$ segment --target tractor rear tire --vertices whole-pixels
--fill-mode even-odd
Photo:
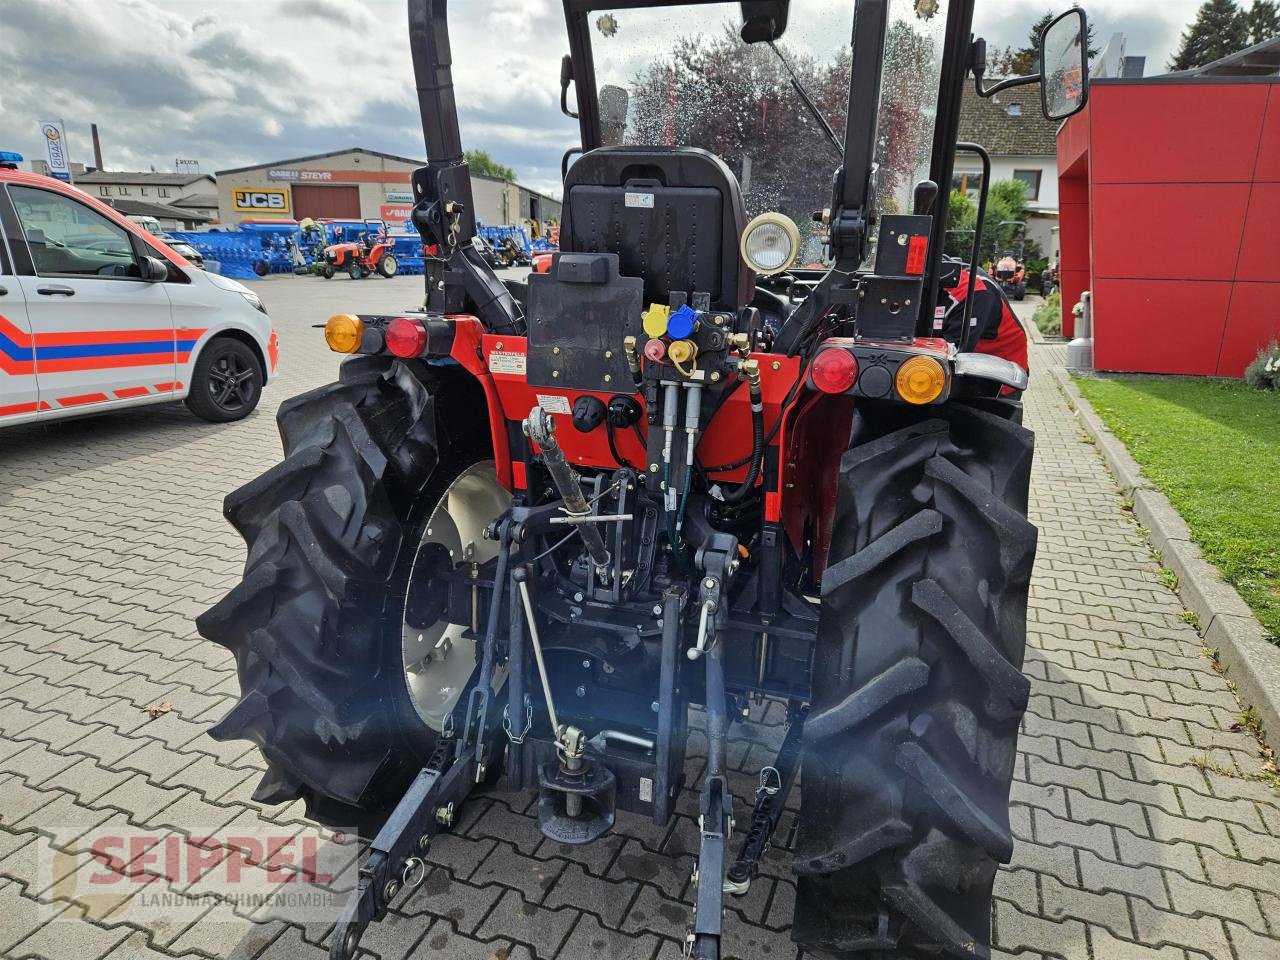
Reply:
[[[991,895],[997,863],[1010,861],[1013,845],[1007,806],[1019,728],[1031,686],[1021,671],[1026,635],[1026,605],[1038,533],[1026,516],[1034,436],[1020,425],[1020,404],[987,399],[922,411],[890,408],[859,410],[852,447],[844,455],[815,656],[813,706],[806,722],[802,796],[794,866],[799,882],[792,937],[810,954],[835,960],[910,960],[989,957]]]
[[[388,253],[383,256],[378,265],[377,269],[380,275],[386,278],[392,278],[397,274],[398,268],[398,262],[395,256]]]
[[[242,582],[196,621],[200,634],[234,653],[241,687],[240,702],[209,732],[215,740],[248,739],[259,746],[268,766],[253,798],[268,805],[303,799],[309,818],[371,838],[434,748],[437,736],[418,716],[408,693],[401,657],[405,598],[419,532],[453,478],[491,455],[483,394],[475,380],[459,370],[371,357],[348,360],[340,369],[340,381],[284,402],[277,417],[285,454],[284,461],[225,498],[224,514],[246,540],[248,555]]]

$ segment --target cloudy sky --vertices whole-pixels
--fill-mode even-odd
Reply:
[[[357,145],[415,158],[423,153],[408,51],[403,0],[24,0],[0,0],[0,150],[17,150],[29,159],[44,156],[38,126],[43,120],[64,119],[73,160],[92,163],[89,122],[99,123],[107,169],[172,169],[175,158],[199,160],[202,172],[275,161]],[[532,186],[556,191],[560,155],[576,136],[576,126],[558,111],[558,60],[567,49],[559,0],[455,0],[451,6],[455,72],[465,145],[486,149]],[[1150,72],[1162,69],[1199,0],[1085,0],[1103,44],[1117,30],[1129,37],[1128,53],[1147,55]],[[1022,44],[1031,21],[1055,5],[1053,0],[978,0],[977,30],[995,45]],[[832,0],[793,0],[793,24],[805,3],[831,8]]]

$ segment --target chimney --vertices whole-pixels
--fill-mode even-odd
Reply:
[[[98,128],[97,123],[91,123],[91,135],[94,155],[95,167],[99,170],[103,170],[103,160]]]

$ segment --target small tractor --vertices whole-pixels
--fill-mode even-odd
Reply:
[[[398,262],[393,252],[393,242],[387,232],[386,224],[379,220],[366,220],[364,229],[354,241],[335,243],[324,248],[322,274],[327,279],[331,279],[338,271],[346,271],[352,280],[362,279],[376,273],[387,278],[395,276],[398,269]]]
[[[1025,300],[1027,288],[1025,257],[1026,246],[1025,223],[1020,221],[1011,221],[1000,225],[1001,229],[1006,226],[1015,226],[1020,234],[1020,241],[1016,248],[1008,248],[995,263],[993,272],[996,280],[1007,295],[1012,299],[1020,302]]]
[[[1007,802],[1030,684],[1021,670],[1037,531],[1026,517],[1034,438],[1003,391],[1025,389],[1028,373],[1012,361],[975,352],[972,322],[951,342],[933,335],[949,208],[937,185],[951,183],[965,85],[987,96],[1014,84],[1043,83],[1045,114],[1058,120],[1081,110],[1088,90],[1084,12],[1073,8],[1045,28],[1038,75],[984,84],[985,44],[971,35],[974,0],[860,0],[809,6],[789,34],[833,43],[842,97],[810,95],[804,59],[788,56],[788,0],[734,3],[562,0],[569,33],[560,101],[581,139],[565,160],[560,251],[526,281],[499,280],[474,245],[475,209],[453,90],[446,0],[409,0],[409,35],[429,162],[412,175],[413,221],[429,248],[423,312],[330,317],[324,337],[344,358],[337,382],[284,402],[277,413],[286,459],[227,498],[224,513],[249,544],[244,580],[197,621],[201,634],[234,652],[243,697],[210,733],[257,743],[269,767],[253,797],[264,804],[302,800],[310,817],[370,840],[356,888],[331,937],[331,958],[350,960],[367,928],[422,871],[421,851],[457,821],[468,796],[493,784],[534,792],[540,832],[560,844],[590,844],[613,829],[618,810],[668,825],[678,803],[699,822],[688,957],[752,956],[726,934],[724,900],[749,890],[793,788],[800,790],[795,836],[787,838],[797,885],[791,934],[807,955],[837,960],[990,956],[993,877],[1014,850]],[[698,30],[716,50],[780,77],[765,126],[758,101],[735,117],[733,99],[698,85],[732,81],[733,72],[692,70]],[[765,704],[788,722],[753,791],[730,774],[736,725],[757,722]],[[788,272],[802,245],[794,218],[759,206],[779,198],[829,227],[830,259],[823,269]],[[640,57],[652,58],[656,83],[644,90]],[[980,223],[967,273],[977,277]],[[750,138],[773,136],[778,158]]]

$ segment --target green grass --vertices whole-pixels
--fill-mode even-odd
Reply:
[[[1234,381],[1137,378],[1079,379],[1077,385],[1113,433],[1124,442],[1148,479],[1166,494],[1187,523],[1205,556],[1242,595],[1276,642],[1280,635],[1280,394],[1257,391]]]

